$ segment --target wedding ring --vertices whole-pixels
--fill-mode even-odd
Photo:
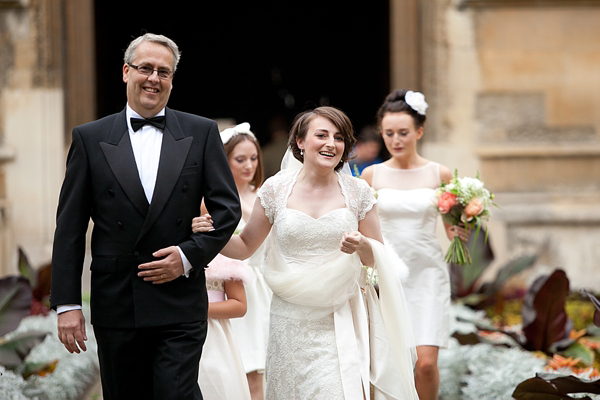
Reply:
[[[161,281],[163,279],[164,277],[164,276],[162,273],[160,276]]]

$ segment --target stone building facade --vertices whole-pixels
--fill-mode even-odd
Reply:
[[[392,1],[396,9],[392,24],[399,25],[392,39],[393,87],[416,87],[424,91],[429,101],[428,119],[422,151],[428,157],[457,170],[461,176],[472,176],[478,171],[488,187],[496,194],[497,208],[488,227],[498,266],[519,254],[536,251],[540,256],[535,274],[559,267],[565,269],[574,287],[600,288],[600,276],[594,272],[600,256],[600,248],[596,244],[600,239],[600,57],[600,0],[466,0],[406,1]],[[397,43],[413,37],[414,46]],[[411,25],[406,23],[407,19],[418,22]]]
[[[600,239],[600,73],[600,0],[390,0],[390,88],[409,88],[424,91],[430,106],[422,148],[423,155],[458,170],[460,175],[473,175],[478,171],[489,188],[496,194],[497,208],[489,227],[498,265],[522,252],[540,252],[540,266],[565,268],[574,287],[600,288],[600,275],[594,273],[595,263],[600,257],[600,249],[595,245]],[[35,265],[49,260],[56,204],[71,127],[95,118],[93,0],[0,0],[0,274],[14,273],[16,246],[23,246]]]
[[[83,0],[0,0],[0,275],[16,273],[18,247],[22,247],[34,266],[48,262],[50,258],[58,195],[64,172],[67,143],[70,138],[70,127],[94,119],[93,39],[93,26],[92,1]]]

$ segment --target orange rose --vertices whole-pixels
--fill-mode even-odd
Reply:
[[[443,192],[440,196],[438,200],[438,208],[440,213],[443,214],[447,214],[457,202],[456,201],[457,196],[453,194],[448,192]]]
[[[471,220],[474,217],[480,214],[483,210],[483,201],[479,198],[472,198],[466,206],[464,210],[464,212],[467,218],[467,220]]]

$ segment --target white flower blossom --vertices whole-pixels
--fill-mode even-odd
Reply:
[[[425,96],[419,92],[415,92],[408,90],[405,95],[405,102],[419,114],[422,115],[426,115],[426,109],[428,108],[428,104],[425,101]]]

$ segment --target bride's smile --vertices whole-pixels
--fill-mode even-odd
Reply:
[[[298,146],[303,150],[305,165],[312,165],[330,168],[335,168],[339,163],[344,152],[345,146],[344,137],[329,119],[319,116],[310,122],[307,134],[305,138],[299,140]]]

